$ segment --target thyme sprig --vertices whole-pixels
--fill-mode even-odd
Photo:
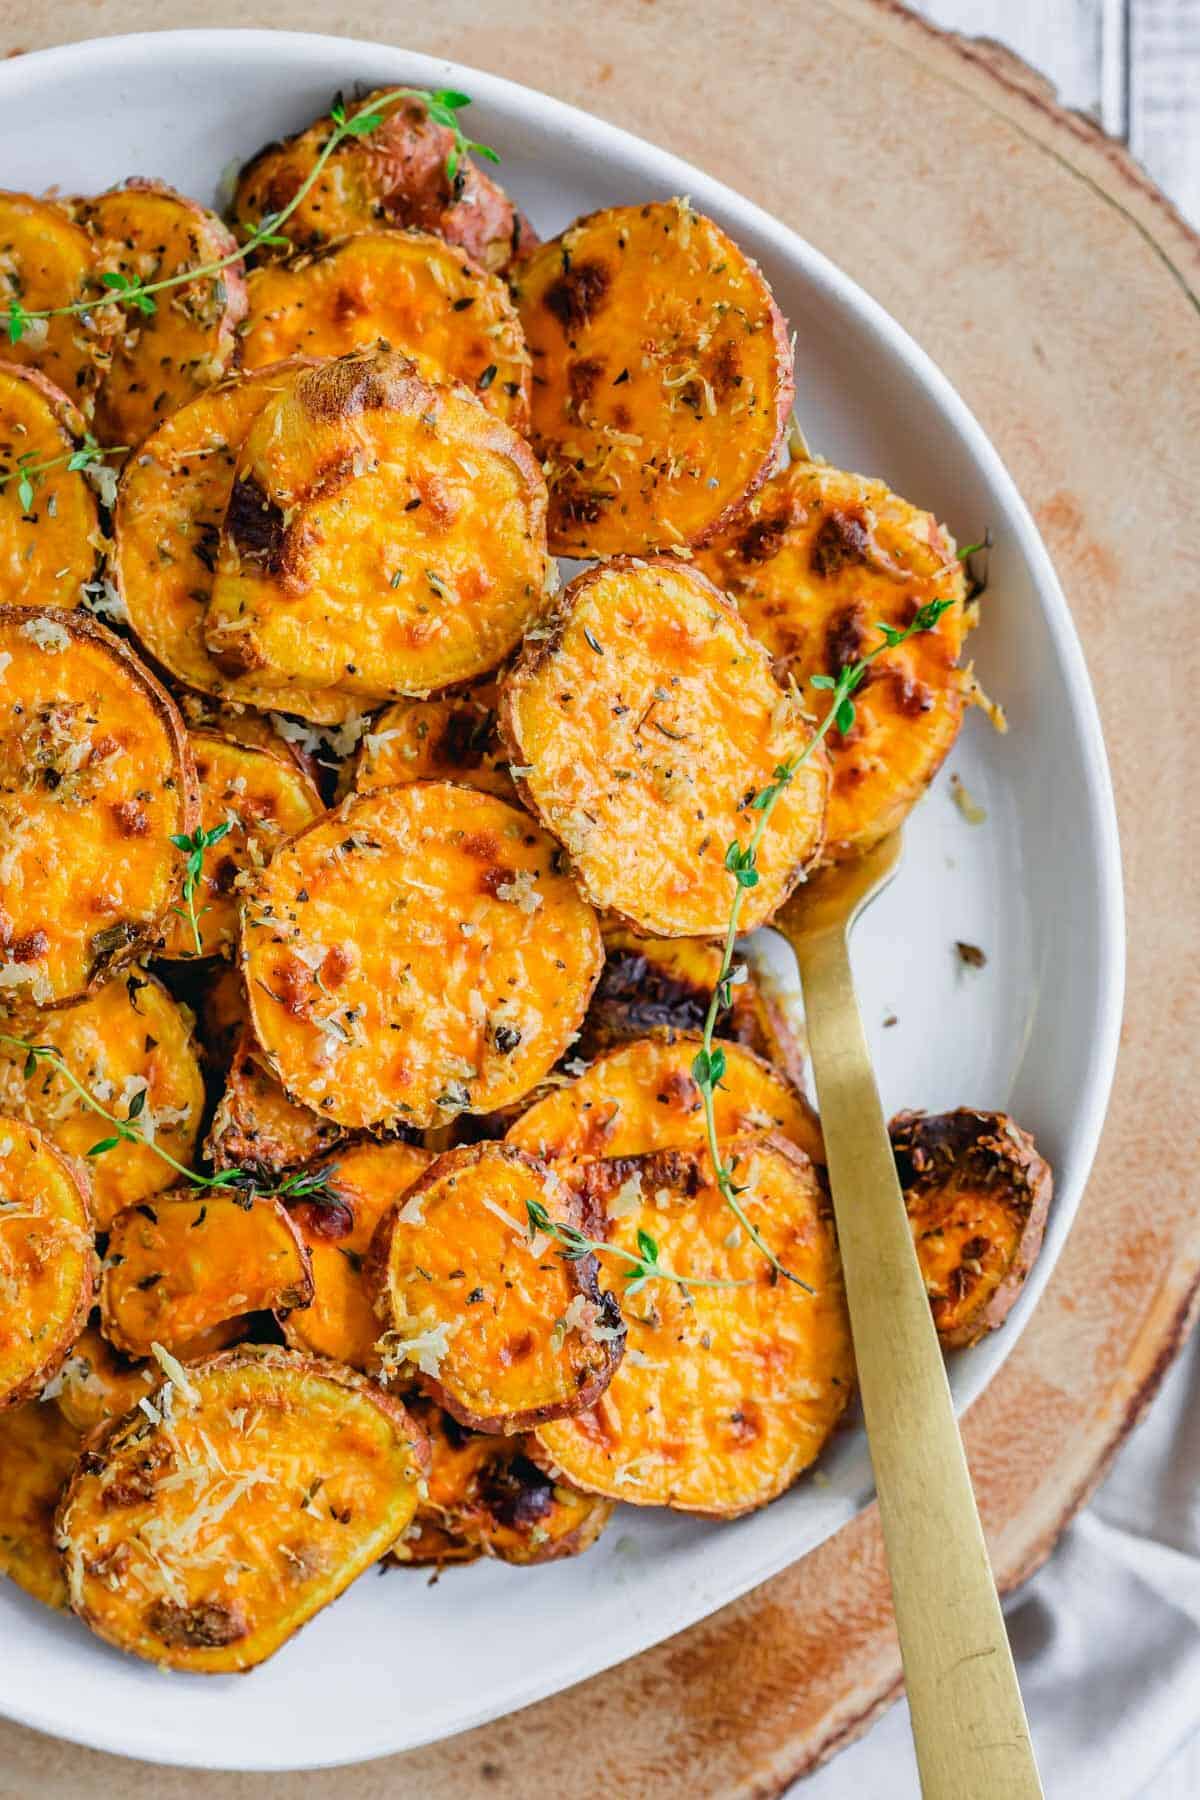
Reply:
[[[124,1118],[109,1109],[79,1080],[57,1047],[0,1032],[0,1044],[25,1053],[23,1076],[27,1082],[33,1078],[42,1062],[49,1064],[80,1100],[82,1104],[110,1127],[112,1133],[91,1145],[85,1154],[90,1158],[102,1156],[123,1142],[138,1144],[150,1150],[188,1184],[202,1189],[238,1189],[248,1206],[255,1195],[295,1202],[305,1200],[319,1203],[334,1200],[331,1184],[337,1172],[336,1163],[317,1170],[301,1170],[275,1185],[261,1184],[251,1171],[239,1166],[207,1175],[186,1166],[143,1130],[138,1122],[145,1110],[148,1089],[143,1088],[130,1097]]]
[[[266,215],[241,245],[221,258],[151,281],[132,278],[120,271],[104,271],[100,277],[103,293],[67,305],[44,309],[26,309],[17,297],[9,298],[3,320],[11,344],[20,342],[32,322],[62,316],[89,314],[111,301],[148,316],[157,312],[156,295],[176,287],[217,276],[261,246],[290,248],[291,240],[281,229],[312,190],[333,153],[345,142],[371,134],[384,120],[384,108],[397,100],[414,99],[423,103],[430,118],[454,134],[446,161],[446,175],[457,193],[463,158],[473,153],[496,163],[500,160],[495,149],[469,139],[463,131],[457,113],[471,103],[469,96],[450,90],[427,90],[403,86],[390,89],[350,114],[339,94],[330,109],[333,128],[296,193],[279,211]]]
[[[939,598],[920,607],[909,625],[900,629],[878,621],[875,627],[881,634],[881,642],[863,657],[842,667],[836,677],[821,673],[810,678],[811,686],[831,694],[828,708],[803,749],[776,768],[772,781],[755,795],[749,805],[759,814],[747,843],[730,842],[723,862],[736,882],[720,967],[705,1018],[701,1046],[692,1062],[692,1073],[703,1098],[707,1144],[716,1182],[726,1204],[777,1275],[811,1292],[809,1285],[784,1266],[746,1214],[739,1196],[747,1190],[735,1182],[733,1168],[725,1163],[718,1140],[715,1115],[715,1093],[727,1070],[726,1052],[713,1041],[718,1016],[731,1005],[733,986],[746,978],[745,965],[733,966],[743,895],[758,883],[757,856],[779,796],[834,728],[843,735],[852,729],[855,719],[854,697],[876,658],[917,635],[935,629],[942,615],[956,602]]]
[[[233,820],[227,819],[208,830],[198,828],[193,834],[172,834],[170,841],[187,858],[182,891],[184,907],[173,907],[172,911],[189,923],[193,937],[195,956],[201,956],[203,951],[198,919],[210,908],[202,907],[198,912],[195,903],[195,894],[202,875],[204,859],[207,850],[223,839],[232,827]]]
[[[36,452],[27,452],[17,457],[14,467],[0,475],[0,492],[16,480],[19,501],[25,514],[32,510],[37,489],[45,475],[62,466],[69,472],[82,472],[102,465],[107,457],[124,453],[128,446],[101,446],[87,433],[81,446],[52,457],[39,458]]]
[[[563,1256],[570,1261],[577,1261],[588,1255],[617,1257],[632,1265],[622,1273],[627,1284],[624,1291],[627,1296],[637,1294],[650,1280],[662,1280],[677,1284],[682,1290],[694,1287],[715,1288],[736,1288],[756,1285],[754,1278],[734,1279],[687,1275],[674,1271],[662,1263],[658,1243],[648,1232],[640,1228],[637,1233],[637,1252],[591,1237],[574,1226],[553,1220],[541,1202],[527,1199],[526,1206],[530,1241],[541,1231],[561,1244]]]

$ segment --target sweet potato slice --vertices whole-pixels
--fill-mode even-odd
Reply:
[[[273,1177],[294,1169],[329,1150],[343,1136],[341,1127],[322,1115],[290,1099],[268,1065],[249,1028],[237,1039],[205,1146],[206,1154],[218,1171],[240,1166],[261,1177]]]
[[[945,1114],[900,1113],[889,1127],[908,1214],[939,1337],[946,1348],[966,1348],[1004,1323],[1040,1250],[1053,1187],[1051,1171],[1032,1139],[1008,1115],[961,1108]]]
[[[559,1167],[601,1158],[626,1157],[674,1147],[699,1148],[705,1141],[703,1101],[690,1069],[701,1040],[698,1035],[667,1033],[623,1045],[595,1060],[585,1072],[537,1100],[510,1128],[506,1140]],[[779,1072],[739,1045],[726,1045],[727,1070],[715,1096],[715,1119],[720,1139],[761,1130],[781,1133],[818,1163],[825,1159],[816,1115],[795,1087]]]
[[[0,1574],[6,1575],[28,1594],[49,1607],[61,1609],[67,1606],[66,1584],[54,1534],[55,1508],[78,1459],[80,1434],[54,1405],[34,1401],[0,1413]]]
[[[231,674],[260,674],[319,695],[330,687],[378,701],[425,693],[477,677],[500,665],[543,607],[549,571],[545,542],[545,487],[536,459],[524,440],[465,391],[426,381],[409,358],[376,347],[303,370],[257,416],[243,441],[224,525],[204,633],[209,652]]]
[[[122,642],[82,612],[0,606],[0,1009],[31,1000],[39,1006],[71,1005],[149,944],[178,890],[183,863],[170,836],[193,831],[199,811],[196,781],[181,720],[168,695]]]
[[[694,1032],[702,1028],[721,965],[721,946],[709,940],[647,938],[619,927],[602,925],[606,960],[579,1037],[576,1055],[588,1060],[624,1043],[664,1030]],[[768,1004],[752,971],[732,989],[731,1005],[718,1015],[716,1036],[742,1044],[770,1061],[774,1041],[767,1030]]]
[[[129,306],[96,400],[96,433],[103,444],[137,446],[157,425],[228,371],[237,352],[237,327],[247,308],[241,264],[233,263],[214,276],[198,278],[156,294],[152,314]],[[77,217],[97,239],[104,267],[131,282],[160,279],[217,262],[237,249],[233,235],[215,214],[161,182],[132,178],[110,192],[74,203]]]
[[[87,1434],[128,1412],[161,1385],[162,1371],[156,1361],[137,1361],[124,1357],[108,1342],[96,1326],[89,1324],[78,1338],[66,1360],[41,1395],[44,1402],[52,1401],[77,1434]]]
[[[203,731],[214,733],[248,749],[266,751],[294,765],[315,787],[319,787],[320,768],[317,759],[305,745],[302,737],[316,734],[314,728],[295,725],[277,712],[272,716],[237,702],[223,703],[197,693],[182,692],[179,696],[180,711],[190,731]]]
[[[347,1145],[326,1160],[330,1198],[293,1205],[291,1215],[301,1233],[310,1257],[314,1288],[312,1304],[280,1320],[286,1340],[294,1346],[368,1372],[378,1369],[380,1360],[374,1345],[382,1332],[363,1278],[363,1264],[380,1218],[403,1197],[433,1159],[430,1152],[418,1146],[399,1142]]]
[[[507,1104],[530,1090],[563,1054],[583,1016],[603,958],[598,924],[561,865],[559,848],[527,816],[490,795],[449,783],[423,782],[351,798],[282,847],[245,893],[242,942],[243,969],[257,1037],[288,1094],[320,1115],[355,1130],[391,1122],[422,1128]]]
[[[382,105],[383,122],[373,133],[343,141],[283,229],[297,248],[310,250],[367,227],[406,226],[434,233],[463,249],[485,269],[498,271],[537,242],[530,228],[497,183],[467,158],[451,179],[447,170],[453,134],[430,119],[421,101],[406,99]],[[234,202],[235,221],[245,234],[290,203],[310,172],[333,127],[328,114],[291,138],[265,146],[240,172]],[[386,90],[355,104],[355,112]],[[279,254],[266,245],[261,255]]]
[[[141,1106],[136,1121],[142,1136],[158,1143],[178,1161],[188,1164],[195,1148],[206,1097],[189,1014],[153,976],[131,970],[77,1006],[39,1016],[32,1030],[38,1043],[55,1047],[73,1075],[101,1102],[124,1118],[132,1104]],[[49,1060],[40,1060],[27,1074],[25,1053],[0,1044],[0,1107],[37,1125],[63,1151],[82,1159],[107,1131]],[[116,1211],[159,1194],[174,1182],[174,1173],[149,1145],[123,1141],[89,1162],[94,1229],[104,1232]]]
[[[148,656],[176,681],[199,692],[236,703],[287,712],[295,709],[287,685],[267,679],[230,676],[215,664],[205,648],[203,628],[215,568],[220,528],[229,501],[238,454],[252,420],[294,375],[296,364],[220,381],[161,423],[126,463],[118,485],[110,575],[128,614],[131,627]],[[319,703],[306,698],[310,718],[323,723],[343,721],[355,708],[351,697],[329,694]]]
[[[759,816],[751,802],[772,781],[779,766],[802,752],[812,737],[809,721],[770,673],[768,658],[725,599],[701,574],[663,558],[613,562],[583,572],[564,590],[545,637],[531,638],[501,686],[501,726],[521,796],[563,843],[595,904],[614,911],[640,931],[657,936],[724,936],[736,885],[725,859],[732,840],[747,842]],[[758,885],[745,889],[740,923],[745,931],[767,922],[820,851],[828,770],[819,750],[782,791],[758,856]]]
[[[249,310],[241,332],[242,366],[251,370],[298,353],[314,357],[335,357],[379,340],[413,358],[431,380],[463,383],[492,412],[524,434],[529,426],[530,359],[507,286],[448,243],[426,232],[385,229],[361,232],[319,250],[258,268],[247,279]]]
[[[482,1553],[478,1545],[458,1536],[437,1522],[433,1517],[419,1511],[384,1560],[387,1567],[434,1568],[435,1574],[445,1566],[470,1563],[478,1560]]]
[[[551,488],[549,539],[556,554],[585,557],[633,554],[699,544],[741,512],[775,465],[794,397],[792,358],[786,324],[759,269],[715,223],[680,200],[607,209],[582,219],[523,263],[515,277],[518,308],[533,361],[533,433]]]
[[[195,895],[202,954],[233,957],[238,931],[238,883],[244,872],[261,867],[279,844],[325,811],[318,790],[294,763],[272,753],[245,747],[215,733],[191,732],[189,737],[201,793],[201,825],[207,832],[227,822],[230,830],[206,853]],[[157,952],[167,958],[186,958],[197,954],[190,923],[181,910],[172,914]]]
[[[557,1222],[580,1223],[579,1203],[553,1171],[512,1146],[488,1143],[451,1150],[440,1157],[380,1222],[366,1264],[367,1283],[388,1334],[382,1340],[386,1368],[414,1364],[432,1396],[463,1425],[494,1434],[526,1430],[539,1420],[563,1417],[592,1405],[606,1387],[620,1359],[624,1336],[616,1303],[601,1302],[594,1257],[569,1261],[530,1235],[527,1203],[536,1202]]]
[[[113,341],[123,323],[117,306],[104,303],[99,277],[99,259],[95,241],[61,201],[10,191],[0,191],[0,361],[37,369],[84,410],[90,411],[93,397],[111,358]],[[95,310],[31,322],[16,342],[11,341],[7,318],[8,303],[16,299],[30,313],[55,309],[95,298]]]
[[[58,1529],[72,1607],[94,1631],[118,1647],[163,1666],[213,1674],[247,1669],[263,1661],[388,1548],[412,1519],[427,1453],[423,1439],[398,1402],[351,1371],[285,1349],[242,1347],[185,1370],[186,1386],[172,1381],[151,1401],[158,1419],[133,1412],[84,1456],[59,1508]]]
[[[934,776],[956,738],[972,684],[969,671],[958,666],[967,625],[964,574],[952,539],[933,517],[892,494],[885,484],[819,464],[796,462],[767,482],[749,514],[698,558],[698,563],[735,601],[750,631],[767,647],[780,680],[790,676],[822,712],[829,696],[811,693],[812,676],[833,675],[880,644],[879,621],[897,629],[908,626],[920,607],[938,598],[956,600],[931,632],[920,634],[878,658],[855,697],[855,723],[845,736],[833,730],[827,738],[833,773],[826,828],[828,857],[840,859],[859,855],[900,824]]]
[[[432,699],[399,701],[382,712],[362,739],[355,769],[354,783],[359,792],[426,779],[457,781],[512,801],[517,794],[508,772],[507,756],[497,734],[497,694],[494,684],[486,681],[467,691]]]
[[[36,370],[0,364],[0,560],[0,601],[9,605],[49,605],[72,609],[79,604],[84,586],[98,574],[101,542],[96,494],[85,472],[69,470],[66,460],[81,446],[85,425],[75,405]]]
[[[299,1233],[282,1204],[271,1198],[184,1189],[123,1211],[112,1221],[100,1292],[101,1327],[109,1342],[129,1356],[149,1356],[155,1342],[176,1353],[207,1329],[251,1311],[308,1305],[313,1291],[308,1254]]]
[[[61,1365],[86,1322],[94,1295],[96,1271],[86,1173],[32,1126],[18,1119],[0,1115],[0,1334],[0,1409],[16,1406],[36,1395]]]
[[[744,1285],[685,1289],[659,1279],[622,1303],[628,1331],[626,1355],[601,1400],[585,1414],[536,1428],[539,1459],[555,1474],[583,1489],[642,1505],[660,1504],[715,1516],[734,1517],[775,1499],[818,1456],[845,1409],[855,1381],[850,1333],[831,1213],[812,1164],[795,1146],[774,1134],[749,1134],[726,1145],[747,1212],[784,1264],[815,1291],[776,1279],[771,1266],[730,1216],[703,1152],[673,1150],[592,1163],[576,1171],[592,1233],[634,1252],[644,1232],[653,1238],[670,1269]],[[602,1281],[624,1287],[616,1262],[602,1258]]]

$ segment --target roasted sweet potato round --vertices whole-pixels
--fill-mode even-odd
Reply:
[[[244,439],[225,519],[205,627],[208,651],[231,674],[260,674],[318,694],[333,688],[374,701],[417,695],[475,678],[500,665],[544,606],[549,569],[545,540],[546,486],[526,441],[463,390],[427,381],[409,358],[376,347],[303,370],[257,416]]]
[[[41,1394],[44,1401],[54,1400],[60,1412],[77,1433],[87,1434],[128,1412],[162,1383],[162,1370],[156,1361],[137,1361],[125,1357],[110,1344],[95,1325],[88,1325],[75,1343],[67,1359]]]
[[[342,1128],[328,1118],[290,1099],[272,1072],[248,1027],[236,1039],[204,1150],[216,1169],[244,1168],[261,1178],[279,1176],[326,1152],[342,1138]]]
[[[509,1129],[507,1141],[557,1165],[628,1156],[674,1147],[699,1147],[705,1140],[703,1101],[690,1069],[701,1041],[698,1034],[666,1033],[623,1045],[594,1061],[582,1075],[540,1097]],[[782,1074],[739,1045],[725,1045],[727,1069],[715,1096],[715,1120],[720,1139],[755,1131],[778,1131],[817,1162],[825,1162],[819,1125],[809,1104]]]
[[[172,913],[157,952],[165,958],[187,958],[197,954],[233,957],[238,931],[238,883],[243,873],[262,867],[279,844],[325,811],[319,793],[310,779],[293,762],[267,751],[245,747],[215,733],[191,732],[189,737],[200,788],[202,828],[208,832],[227,822],[229,831],[206,852],[194,896],[201,947],[199,953],[184,907]]]
[[[550,543],[555,553],[581,557],[633,554],[699,544],[739,514],[775,465],[794,398],[793,367],[786,324],[759,269],[715,223],[680,200],[607,209],[582,219],[523,263],[515,275],[518,308],[533,361],[533,433],[550,484]]]
[[[0,548],[0,602],[11,605],[49,605],[71,609],[80,603],[83,586],[98,574],[101,541],[96,495],[85,473],[68,469],[67,460],[81,446],[85,425],[75,405],[35,369],[0,364]]]
[[[383,229],[361,232],[321,249],[258,268],[247,279],[249,310],[241,332],[242,367],[257,368],[297,353],[324,359],[381,341],[415,359],[425,376],[440,382],[461,382],[495,414],[524,434],[529,424],[530,358],[506,285],[445,241],[422,231]]]
[[[394,1122],[421,1128],[506,1105],[531,1089],[566,1049],[585,1012],[603,958],[598,924],[560,864],[559,848],[527,816],[491,795],[449,783],[424,782],[353,797],[284,846],[245,891],[241,957],[256,1035],[289,1094],[319,1114],[353,1129]]]
[[[291,1215],[309,1251],[314,1287],[312,1304],[281,1319],[283,1333],[290,1344],[367,1372],[378,1369],[381,1360],[374,1346],[382,1331],[363,1280],[363,1264],[380,1218],[401,1199],[432,1161],[432,1153],[418,1146],[400,1142],[348,1144],[324,1160],[330,1188],[326,1197],[293,1205]]]
[[[107,1340],[127,1355],[148,1357],[155,1342],[176,1353],[209,1328],[252,1311],[308,1305],[314,1291],[308,1255],[299,1232],[279,1201],[264,1197],[195,1188],[179,1190],[123,1211],[112,1220],[100,1291],[101,1328]]]
[[[670,1269],[739,1285],[685,1288],[659,1279],[622,1302],[629,1336],[624,1360],[600,1401],[578,1417],[537,1427],[536,1440],[543,1465],[581,1488],[642,1505],[660,1504],[717,1516],[736,1516],[774,1499],[817,1457],[846,1408],[854,1378],[850,1333],[831,1213],[811,1162],[778,1135],[750,1134],[725,1146],[740,1186],[740,1202],[786,1267],[814,1289],[811,1294],[776,1274],[728,1211],[703,1152],[673,1150],[595,1163],[576,1171],[592,1233],[633,1252],[647,1233]],[[601,1278],[618,1292],[624,1287],[618,1264],[604,1258]]]
[[[601,1302],[594,1257],[567,1260],[543,1234],[530,1231],[530,1201],[559,1223],[578,1225],[581,1216],[577,1199],[549,1168],[511,1146],[488,1143],[451,1150],[439,1158],[380,1222],[368,1255],[367,1282],[388,1335],[383,1338],[385,1366],[411,1363],[421,1372],[427,1390],[461,1423],[483,1432],[506,1433],[527,1429],[540,1420],[563,1417],[594,1404],[620,1361],[624,1335],[615,1302]]]
[[[0,1409],[16,1406],[36,1395],[61,1365],[86,1322],[94,1295],[96,1274],[87,1179],[84,1170],[27,1122],[0,1114],[0,1288],[4,1303],[0,1310]]]
[[[195,829],[199,798],[182,722],[168,695],[122,642],[85,614],[46,608],[0,607],[0,1009],[32,1000],[38,1006],[72,1005],[151,942],[179,887],[183,862],[170,837]]]
[[[497,734],[497,692],[490,680],[467,691],[433,699],[400,701],[381,712],[361,741],[353,780],[359,792],[426,779],[452,780],[514,801],[517,795],[508,771],[507,756]]]
[[[697,572],[666,559],[603,564],[580,575],[564,591],[544,637],[531,638],[501,685],[501,726],[520,793],[566,847],[581,881],[597,905],[612,910],[640,931],[657,936],[724,936],[737,886],[725,859],[732,840],[747,842],[759,816],[752,803],[784,762],[802,753],[812,737],[808,720],[770,672],[768,658],[722,595]],[[740,924],[745,931],[767,922],[820,851],[828,768],[820,750],[794,776],[776,803],[757,859],[758,883],[745,889]]]
[[[942,1115],[897,1114],[889,1128],[908,1215],[939,1338],[947,1348],[966,1348],[1004,1323],[1040,1250],[1053,1187],[1052,1174],[1031,1137],[1007,1115],[962,1108]]]
[[[103,444],[137,446],[161,421],[227,372],[237,351],[237,326],[246,311],[245,286],[240,264],[233,263],[218,274],[186,282],[155,295],[152,314],[129,306],[96,400],[96,433]],[[106,193],[74,203],[77,217],[98,241],[102,266],[132,282],[155,281],[216,262],[236,251],[234,236],[215,214],[161,182],[133,178]]]
[[[130,625],[148,655],[174,680],[199,692],[237,703],[285,712],[294,710],[294,698],[285,684],[258,677],[235,678],[218,668],[205,647],[203,629],[216,561],[220,528],[232,490],[237,457],[252,420],[302,365],[289,364],[218,382],[160,424],[126,463],[118,487],[110,574],[128,613]],[[307,697],[308,716],[321,723],[342,722],[356,707],[353,699],[331,693],[319,703]]]
[[[387,1567],[434,1569],[435,1573],[444,1567],[477,1561],[482,1553],[478,1545],[458,1536],[440,1524],[429,1513],[423,1514],[420,1509],[384,1560]]]
[[[67,1605],[66,1584],[54,1535],[54,1514],[62,1492],[75,1467],[80,1447],[80,1434],[54,1405],[33,1401],[0,1413],[0,1570],[33,1598],[56,1609]]]
[[[832,676],[880,644],[879,621],[896,629],[909,625],[920,607],[935,599],[955,600],[935,628],[878,657],[855,696],[855,721],[849,733],[828,735],[832,777],[826,828],[828,856],[839,859],[859,855],[900,824],[937,771],[957,736],[972,678],[958,663],[967,625],[964,576],[952,539],[933,517],[898,498],[881,482],[801,460],[769,480],[748,514],[698,559],[699,565],[734,599],[750,631],[768,648],[780,679],[790,676],[819,713],[829,698],[808,686],[813,676]]]
[[[398,1402],[348,1369],[285,1349],[242,1347],[185,1370],[186,1385],[168,1382],[151,1401],[155,1417],[133,1412],[86,1452],[58,1510],[58,1530],[72,1608],[101,1636],[118,1647],[163,1666],[213,1674],[247,1669],[263,1661],[392,1544],[412,1519],[427,1455],[425,1442]]]
[[[153,976],[132,970],[107,984],[81,1004],[22,1022],[22,1029],[58,1051],[72,1074],[100,1102],[123,1118],[136,1105],[138,1131],[187,1165],[195,1149],[205,1097],[190,1015]],[[108,1130],[47,1058],[26,1072],[26,1052],[0,1044],[0,1107],[37,1125],[61,1150],[82,1159]],[[103,1232],[116,1212],[165,1190],[176,1179],[173,1171],[149,1145],[123,1141],[89,1163],[94,1228]]]
[[[98,276],[99,257],[94,239],[60,201],[0,190],[0,361],[36,368],[80,406],[90,411],[92,398],[111,357],[112,343],[123,322],[116,305],[104,303]],[[11,341],[6,305],[15,299],[30,313],[55,309],[94,299],[95,309],[31,322],[16,342]]]
[[[382,225],[416,227],[458,245],[486,269],[500,270],[537,240],[500,186],[469,159],[463,161],[452,179],[447,169],[454,136],[430,119],[421,101],[407,98],[381,103],[382,124],[371,133],[343,141],[283,229],[297,248],[310,250],[349,233]],[[309,175],[333,128],[328,114],[285,141],[267,145],[241,169],[234,201],[235,221],[245,234],[288,205]],[[354,105],[355,112],[387,92],[380,90]],[[279,254],[266,245],[260,255]]]

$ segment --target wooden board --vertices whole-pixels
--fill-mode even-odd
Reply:
[[[10,49],[153,25],[269,23],[377,37],[473,62],[558,94],[692,158],[796,227],[870,289],[935,356],[989,430],[1046,533],[1082,633],[1110,745],[1121,820],[1130,922],[1128,1006],[1113,1106],[1089,1191],[1054,1279],[1011,1360],[967,1418],[967,1444],[996,1565],[1007,1587],[1036,1569],[1149,1400],[1191,1321],[1200,1277],[1200,1216],[1193,1095],[1200,998],[1195,955],[1198,803],[1188,733],[1199,685],[1193,492],[1200,448],[1200,244],[1127,156],[1087,121],[1057,109],[1042,83],[1000,51],[942,37],[886,0],[779,0],[768,12],[743,0],[491,0],[444,0],[436,9],[401,0],[259,8],[239,0],[175,0],[152,11],[135,0],[66,0],[36,21],[26,6],[0,0],[0,46]],[[638,1660],[497,1724],[412,1755],[341,1772],[270,1779],[273,1800],[446,1800],[539,1793],[769,1796],[859,1732],[897,1690],[899,1673],[877,1524],[870,1512],[784,1575]],[[12,1726],[0,1728],[0,1796],[247,1797],[261,1793],[263,1780],[156,1770],[56,1745]]]

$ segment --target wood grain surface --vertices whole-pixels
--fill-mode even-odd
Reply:
[[[1200,1277],[1200,1203],[1193,1086],[1200,1017],[1196,954],[1198,803],[1189,735],[1198,689],[1193,498],[1200,436],[1200,243],[1131,161],[1084,119],[1058,110],[1043,83],[999,51],[943,37],[886,0],[780,0],[768,11],[740,0],[443,1],[436,9],[402,0],[260,8],[243,0],[61,0],[51,13],[0,0],[0,46],[10,51],[116,31],[171,25],[274,24],[377,38],[456,57],[553,92],[693,159],[797,228],[875,294],[939,361],[998,445],[1045,533],[1081,631],[1113,760],[1131,927],[1127,1011],[1113,1104],[1090,1188],[1053,1281],[1008,1364],[967,1418],[966,1441],[994,1562],[1009,1587],[1037,1567],[1146,1404],[1191,1321]],[[429,1750],[343,1771],[269,1778],[273,1800],[453,1800],[555,1793],[675,1797],[771,1795],[864,1727],[897,1689],[899,1672],[877,1521],[869,1512],[788,1572],[668,1643],[564,1695]],[[0,1795],[174,1800],[261,1795],[265,1779],[159,1770],[58,1745],[12,1726],[0,1726]]]

